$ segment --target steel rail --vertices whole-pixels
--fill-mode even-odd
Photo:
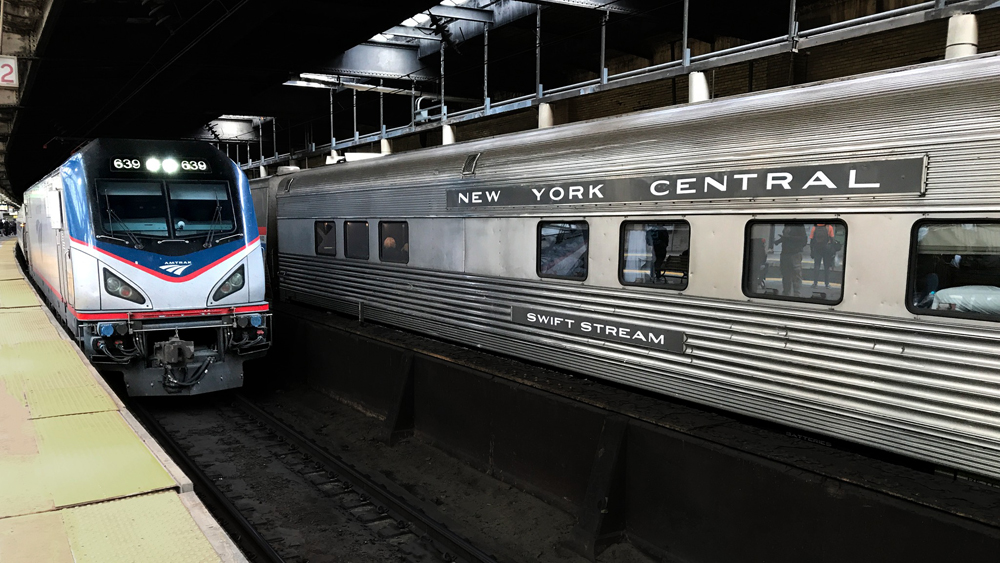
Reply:
[[[129,410],[137,416],[143,425],[192,481],[197,495],[216,518],[223,520],[225,527],[239,533],[230,535],[251,561],[255,563],[263,562],[284,563],[283,559],[270,545],[256,529],[240,512],[214,483],[183,450],[149,411],[135,400],[130,400],[127,405]]]
[[[496,559],[431,517],[422,510],[412,504],[400,494],[389,491],[385,487],[335,455],[318,446],[302,434],[241,395],[237,394],[234,398],[238,407],[259,420],[281,435],[290,443],[339,477],[381,504],[389,510],[411,522],[441,546],[449,550],[451,555],[468,562],[497,563]]]

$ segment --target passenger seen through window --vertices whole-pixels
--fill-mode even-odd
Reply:
[[[844,274],[844,249],[846,241],[846,226],[836,222],[812,222],[797,221],[781,223],[751,223],[745,263],[746,270],[744,292],[747,296],[830,303],[837,303],[842,299]]]
[[[622,228],[622,252],[620,280],[624,285],[647,285],[679,290],[686,289],[688,279],[690,228],[687,223],[677,222],[625,222]]]
[[[911,262],[909,297],[911,310],[919,312],[957,316],[1000,316],[1000,222],[948,223],[927,221],[917,224],[914,230],[914,256]]]

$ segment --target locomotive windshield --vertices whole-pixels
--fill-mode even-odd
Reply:
[[[198,237],[204,238],[234,232],[237,227],[235,211],[227,182],[137,181],[99,180],[97,186],[99,213],[99,223],[104,235],[124,240],[130,240],[136,237],[179,240]]]
[[[98,191],[101,210],[101,222],[105,232],[112,236],[129,234],[168,238],[167,210],[161,182],[103,182],[99,183]]]
[[[175,182],[167,182],[171,220],[175,236],[179,238],[187,236],[211,233],[225,233],[235,229],[234,209],[225,184],[220,182],[181,183]]]

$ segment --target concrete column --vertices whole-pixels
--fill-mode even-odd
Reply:
[[[552,127],[554,124],[554,118],[553,111],[549,103],[540,103],[538,106],[538,129]]]
[[[953,15],[949,20],[946,48],[945,59],[953,59],[977,54],[978,46],[978,28],[976,16],[972,14]]]
[[[442,126],[442,144],[446,145],[455,144],[455,134],[454,127],[446,124]]]
[[[689,103],[706,101],[710,99],[708,84],[704,73],[696,71],[688,74],[689,82]]]
[[[380,140],[380,152],[383,154],[390,154],[392,153],[390,140],[385,138]]]

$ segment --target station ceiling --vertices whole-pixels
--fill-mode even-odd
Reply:
[[[5,157],[13,196],[18,197],[30,185],[58,165],[80,145],[96,137],[153,138],[187,138],[221,114],[292,115],[328,105],[327,95],[280,86],[297,73],[323,71],[328,60],[417,12],[438,4],[439,0],[380,0],[373,2],[299,0],[53,0],[23,85]],[[4,31],[9,31],[11,19],[4,20]]]
[[[514,109],[547,91],[575,92],[579,85],[604,81],[668,64],[680,65],[685,37],[707,58],[739,47],[758,50],[761,57],[795,48],[801,31],[831,29],[829,42],[999,5],[996,0],[857,2],[850,0],[406,0],[347,1],[311,0],[2,0],[2,53],[18,56],[23,79],[19,92],[0,88],[0,191],[18,200],[25,189],[64,161],[78,147],[97,137],[164,139],[191,138],[215,141],[245,168],[287,161],[293,154],[313,156],[335,147],[352,147],[392,130],[417,135],[420,147],[433,141],[427,131],[462,112],[476,119],[478,109],[504,104]],[[863,29],[843,29],[844,18],[870,26]],[[444,81],[446,113],[439,100]],[[868,25],[873,10],[882,14]]]

